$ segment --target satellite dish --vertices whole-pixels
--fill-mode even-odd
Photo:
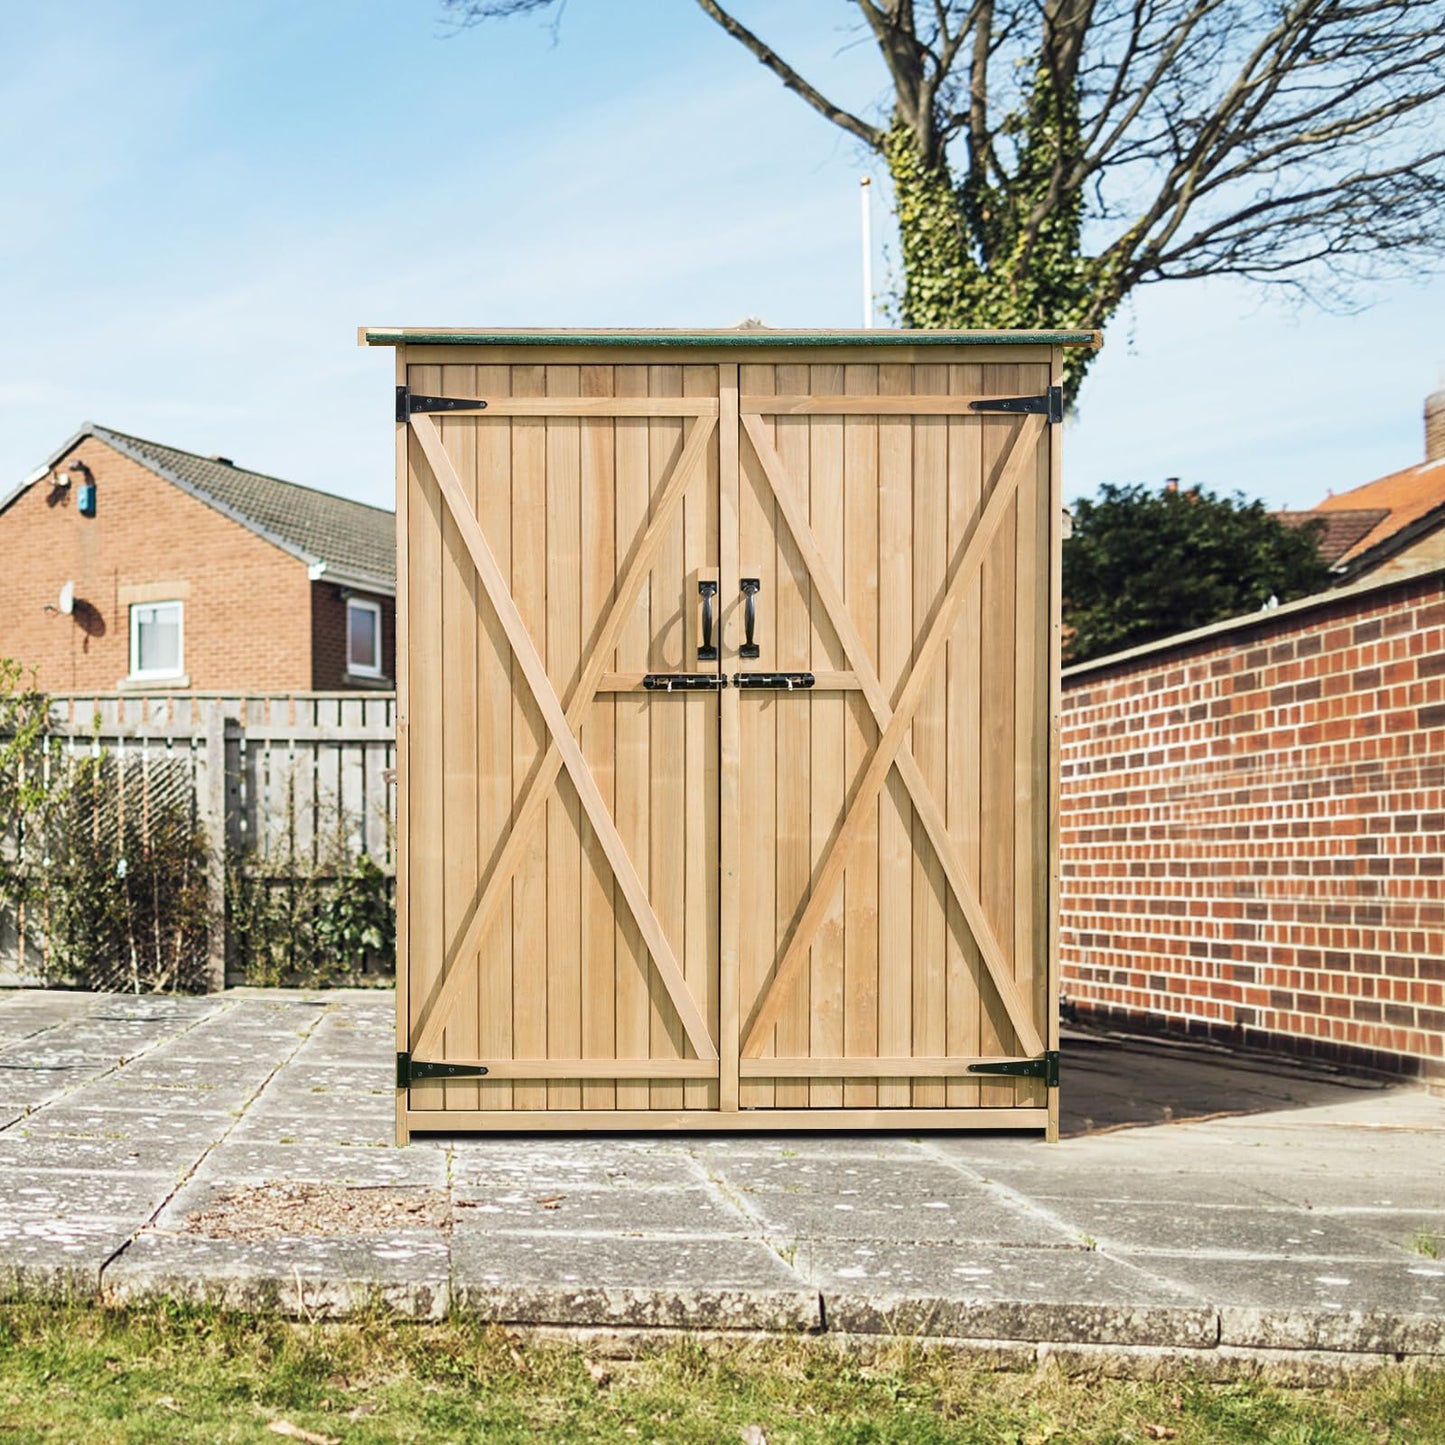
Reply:
[[[73,581],[67,580],[59,591],[58,610],[62,615],[72,615],[74,610],[75,590]]]

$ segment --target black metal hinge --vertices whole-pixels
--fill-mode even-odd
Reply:
[[[481,1078],[489,1073],[487,1066],[468,1064],[454,1064],[437,1061],[417,1061],[407,1052],[398,1052],[396,1056],[397,1068],[397,1089],[405,1089],[414,1084],[436,1079],[467,1078]]]
[[[1017,414],[1041,414],[1052,424],[1058,424],[1063,422],[1063,410],[1062,387],[1051,385],[1043,395],[1011,398],[995,398],[976,400],[969,404],[972,411]]]
[[[1048,1050],[1038,1059],[992,1061],[975,1063],[968,1066],[968,1071],[973,1074],[998,1075],[1015,1077],[1043,1079],[1047,1087],[1059,1087],[1060,1053],[1056,1050]]]
[[[396,386],[396,422],[404,425],[412,414],[457,411],[472,411],[486,408],[487,402],[483,400],[431,396],[413,394],[408,386]]]

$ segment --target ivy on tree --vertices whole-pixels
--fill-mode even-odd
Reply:
[[[695,0],[703,11],[808,105],[884,159],[894,184],[903,274],[897,314],[904,325],[926,328],[1033,327],[1102,328],[1138,285],[1226,274],[1290,286],[1326,302],[1343,303],[1371,276],[1438,263],[1445,244],[1439,216],[1445,211],[1445,0],[916,0],[833,0],[876,47],[891,83],[892,98],[875,108],[837,104],[717,0]],[[461,26],[531,12],[560,12],[560,0],[440,0]],[[1065,356],[1067,398],[1071,404],[1094,353],[1070,347]]]
[[[1328,588],[1332,577],[1318,553],[1318,523],[1289,528],[1268,513],[1261,501],[1222,497],[1200,489],[1153,491],[1144,487],[1103,485],[1096,499],[1079,501],[1074,508],[1073,532],[1063,549],[1063,610],[1067,662],[1079,662],[1263,608],[1272,597],[1282,602]]]

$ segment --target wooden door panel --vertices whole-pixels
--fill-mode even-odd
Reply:
[[[744,922],[740,945],[743,1107],[930,1107],[1034,1103],[1035,1083],[970,1079],[967,1061],[1043,1053],[1042,941],[1045,936],[1048,723],[1046,690],[1034,677],[1049,647],[1047,577],[1049,445],[1042,418],[969,414],[969,398],[1045,391],[1047,367],[888,364],[741,367],[740,567],[759,579],[757,661],[729,660],[728,668],[814,672],[820,685],[809,693],[745,692],[741,695],[743,894],[765,903]]]
[[[717,367],[517,365],[410,369],[414,391],[494,400],[494,414],[411,418],[408,510],[433,517],[439,548],[420,526],[408,529],[409,645],[426,665],[412,669],[409,769],[424,785],[411,796],[412,892],[407,941],[412,1050],[418,1059],[486,1064],[488,1076],[412,1086],[411,1108],[510,1110],[717,1107],[717,694],[649,694],[640,683],[645,672],[698,670],[696,578],[717,560]]]

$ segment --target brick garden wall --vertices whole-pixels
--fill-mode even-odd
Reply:
[[[1062,973],[1064,994],[1084,1012],[1445,1081],[1445,573],[1274,612],[1268,618],[1065,675],[1061,763]]]

